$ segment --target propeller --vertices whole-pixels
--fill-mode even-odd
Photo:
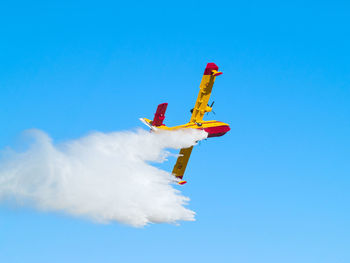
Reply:
[[[213,101],[210,106],[209,105],[208,103],[207,106],[209,106],[211,108],[212,108],[215,102],[216,101]],[[190,111],[190,113],[193,113],[194,108],[193,107]],[[216,114],[212,109],[211,113],[212,111],[215,116]],[[207,112],[207,116],[209,113],[210,112]]]
[[[208,103],[208,106],[211,108],[212,108],[215,102],[216,101],[213,101],[210,106],[209,105]],[[211,111],[215,116],[216,114],[212,109]],[[207,112],[207,116],[209,113],[210,112]]]

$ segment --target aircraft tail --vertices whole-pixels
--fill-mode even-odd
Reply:
[[[166,111],[168,103],[163,103],[158,105],[153,121],[150,120],[146,118],[140,118],[140,121],[150,128],[152,131],[156,131],[159,129],[156,127],[165,126],[163,123],[163,122],[165,118],[165,115],[164,115]]]
[[[158,127],[163,125],[163,122],[165,118],[165,114],[168,104],[169,103],[163,103],[158,105],[156,112],[154,116],[154,118],[152,122],[152,126]]]

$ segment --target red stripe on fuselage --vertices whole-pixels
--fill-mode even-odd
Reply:
[[[217,121],[209,121],[201,124],[204,124],[202,125],[214,123],[220,123]],[[193,123],[185,125],[184,124],[183,128],[189,127],[194,125],[196,124]],[[196,125],[199,126],[195,128],[200,128],[201,126]]]

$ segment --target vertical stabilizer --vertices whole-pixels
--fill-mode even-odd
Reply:
[[[163,122],[165,118],[165,114],[168,104],[169,103],[163,103],[158,105],[157,110],[154,116],[154,118],[152,122],[152,126],[156,126],[155,127],[163,125]]]

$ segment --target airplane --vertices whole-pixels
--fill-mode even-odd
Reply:
[[[194,107],[191,111],[192,114],[189,122],[182,125],[171,127],[166,126],[163,122],[165,118],[165,114],[168,104],[166,103],[159,104],[155,114],[153,120],[145,118],[140,118],[141,121],[151,129],[151,131],[168,130],[191,129],[198,129],[206,131],[208,134],[208,138],[222,136],[230,130],[229,124],[214,120],[207,121],[203,121],[204,114],[211,112],[214,103],[213,101],[209,107],[209,100],[216,77],[224,73],[218,71],[218,66],[214,63],[208,63],[205,69],[200,85],[200,90]],[[178,180],[179,178],[178,184],[182,185],[188,182],[182,180],[193,148],[193,146],[181,149],[178,158],[174,167],[172,173]]]

